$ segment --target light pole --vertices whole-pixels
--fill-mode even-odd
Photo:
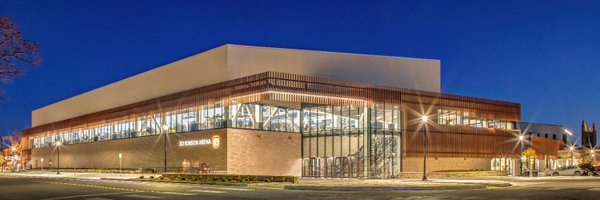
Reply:
[[[426,160],[427,154],[426,156],[427,146],[427,126],[428,116],[424,115],[421,118],[421,120],[423,128],[422,131],[423,129],[423,176],[422,181],[427,181],[426,170]]]
[[[4,145],[3,147],[4,142],[3,138],[0,137],[0,150],[2,153],[2,158],[5,158],[4,149]],[[3,162],[0,166],[1,169],[2,167],[2,172],[4,172],[4,164]]]
[[[575,166],[574,159],[574,152],[575,148],[574,146],[570,146],[569,148],[571,155],[571,162],[572,160],[571,165],[574,166]]]
[[[17,167],[16,168],[17,164],[17,156],[15,154],[16,150],[17,150],[15,146],[13,146],[12,148],[11,146],[12,158],[12,165],[13,165],[12,167],[13,171],[18,171],[18,169],[16,169]]]
[[[523,163],[522,165],[523,159],[522,161],[523,157],[523,151],[524,135],[520,135],[519,134],[518,139],[520,143],[520,147],[519,164],[519,175],[522,175],[523,167]]]
[[[170,128],[166,125],[163,125],[161,129],[164,135],[164,153],[164,173],[168,172],[167,171],[167,142],[168,128]]]
[[[43,171],[43,169],[44,163],[43,165],[44,161],[44,158],[41,158],[41,171]]]
[[[57,174],[60,174],[60,154],[61,150],[60,148],[62,144],[59,140],[58,142],[57,140],[56,145],[58,149],[57,164]]]
[[[572,162],[571,163],[573,167],[575,165],[574,160],[574,152],[573,152],[575,149],[574,144],[571,144],[569,147],[569,149],[571,154],[571,158]],[[570,144],[571,143],[573,143],[572,139],[573,135],[573,133],[566,128],[563,128],[564,132],[568,134],[571,138]],[[565,143],[568,141],[564,141]]]
[[[122,173],[122,153],[120,153],[118,154],[119,160],[119,173]]]

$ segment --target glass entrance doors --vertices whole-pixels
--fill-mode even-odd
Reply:
[[[304,176],[309,177],[341,178],[359,178],[363,170],[362,168],[363,160],[356,157],[350,156],[352,157],[340,157],[318,158],[312,158],[304,159],[303,168]]]
[[[397,176],[400,171],[401,157],[401,113],[398,105],[378,105],[372,109],[348,106],[316,105],[303,105],[302,112],[302,137],[303,177],[348,178],[392,178]]]

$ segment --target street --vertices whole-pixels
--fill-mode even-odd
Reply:
[[[413,190],[379,191],[299,191],[262,187],[248,187],[167,183],[144,182],[117,180],[109,180],[54,177],[33,177],[2,174],[0,178],[1,192],[0,199],[43,199],[47,200],[70,199],[94,199],[98,200],[119,199],[255,199],[597,199],[600,194],[600,178],[594,177],[565,177],[515,180],[510,183],[516,186],[508,187],[480,189],[446,190]]]

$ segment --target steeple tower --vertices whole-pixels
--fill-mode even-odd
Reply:
[[[596,147],[597,142],[596,137],[597,130],[596,125],[595,123],[592,123],[592,127],[590,128],[588,128],[585,122],[586,121],[582,121],[582,131],[581,129],[582,137],[582,146],[585,147],[592,148]]]

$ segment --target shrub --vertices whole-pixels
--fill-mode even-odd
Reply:
[[[138,178],[143,179],[144,179],[144,176],[143,175]]]
[[[150,179],[154,179],[154,176],[149,176]]]

